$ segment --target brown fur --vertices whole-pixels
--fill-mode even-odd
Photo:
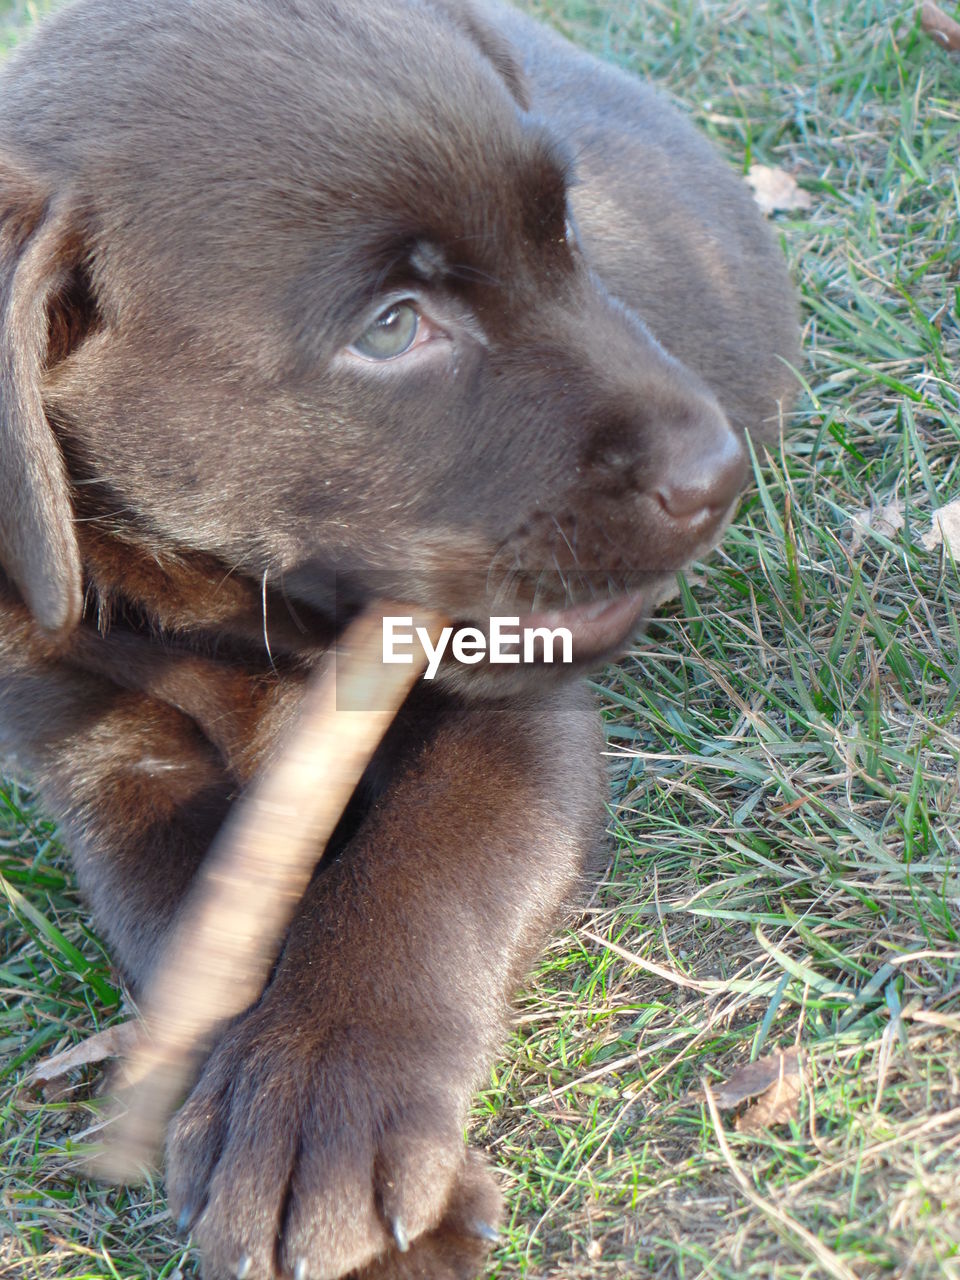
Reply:
[[[284,733],[305,677],[351,612],[384,594],[475,620],[631,593],[639,614],[668,576],[718,539],[745,471],[744,431],[769,438],[791,389],[797,325],[785,270],[743,186],[662,98],[497,3],[423,0],[78,0],[10,61],[0,79],[0,649],[0,733],[61,822],[94,913],[133,989],[143,985],[182,897],[224,815]],[[603,789],[597,723],[585,690],[546,667],[457,670],[448,664],[436,685],[417,688],[377,755],[302,903],[263,998],[220,1039],[170,1132],[166,1174],[171,1203],[204,1252],[206,1275],[448,1280],[476,1275],[500,1207],[491,1177],[460,1140],[467,1105],[502,1036],[511,991],[569,893],[601,829]],[[432,342],[391,365],[365,367],[346,351],[386,303],[409,296],[430,320]],[[577,664],[587,669],[625,641],[623,625]]]

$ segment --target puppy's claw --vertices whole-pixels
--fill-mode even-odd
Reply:
[[[410,1245],[409,1237],[401,1218],[394,1218],[391,1225],[394,1240],[398,1249],[401,1253],[405,1253],[409,1251]]]
[[[238,1264],[235,1272],[236,1280],[246,1280],[250,1273],[252,1266],[252,1259],[249,1255],[245,1255]]]
[[[491,1244],[497,1244],[500,1240],[500,1233],[498,1229],[485,1221],[479,1220],[474,1220],[470,1225],[469,1229],[471,1234]]]
[[[177,1220],[177,1229],[180,1234],[184,1234],[188,1232],[196,1215],[196,1211],[193,1205],[187,1205],[181,1212]]]
[[[301,1257],[297,1262],[294,1269],[294,1280],[308,1280],[307,1260]]]

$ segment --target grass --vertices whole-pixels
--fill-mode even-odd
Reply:
[[[589,906],[557,938],[519,1000],[514,1034],[474,1112],[473,1134],[501,1166],[511,1214],[494,1277],[874,1278],[960,1279],[960,586],[952,557],[921,545],[933,509],[960,494],[960,265],[960,65],[918,32],[912,7],[861,0],[727,2],[543,0],[527,5],[586,45],[665,84],[739,167],[758,161],[790,170],[813,195],[812,208],[776,221],[804,300],[807,361],[787,455],[765,463],[721,552],[697,572],[630,658],[599,683],[617,799],[610,816],[617,854]],[[0,867],[10,906],[0,939],[0,1091],[0,1276],[159,1277],[195,1273],[154,1188],[120,1191],[73,1179],[62,1167],[88,1117],[83,1092],[49,1103],[16,1088],[26,1066],[116,1016],[114,975],[82,915],[52,831],[13,784],[0,806]],[[731,1112],[711,1113],[702,1092],[751,1059],[794,1044],[803,1048],[803,1088],[796,1118],[755,1138],[738,1132]],[[852,514],[897,500],[905,527],[855,536]],[[30,6],[0,5],[0,41],[5,45]]]

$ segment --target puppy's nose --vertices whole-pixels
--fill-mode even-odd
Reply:
[[[671,520],[683,526],[698,525],[726,511],[735,500],[743,487],[747,473],[747,455],[740,438],[722,417],[692,435],[679,431],[667,441],[655,490],[655,497]]]

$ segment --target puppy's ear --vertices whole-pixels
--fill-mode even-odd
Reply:
[[[72,286],[79,256],[78,241],[70,214],[0,156],[0,566],[15,585],[41,627],[52,633],[65,633],[79,621],[82,604],[82,573],[65,462],[43,408],[40,383],[52,346],[62,349],[70,334],[56,317],[58,299]]]
[[[477,14],[468,0],[428,0],[430,6],[440,11],[457,26],[466,33],[487,59],[492,63],[521,109],[525,111],[530,110],[531,100],[528,82],[516,52],[508,40],[486,21]]]

